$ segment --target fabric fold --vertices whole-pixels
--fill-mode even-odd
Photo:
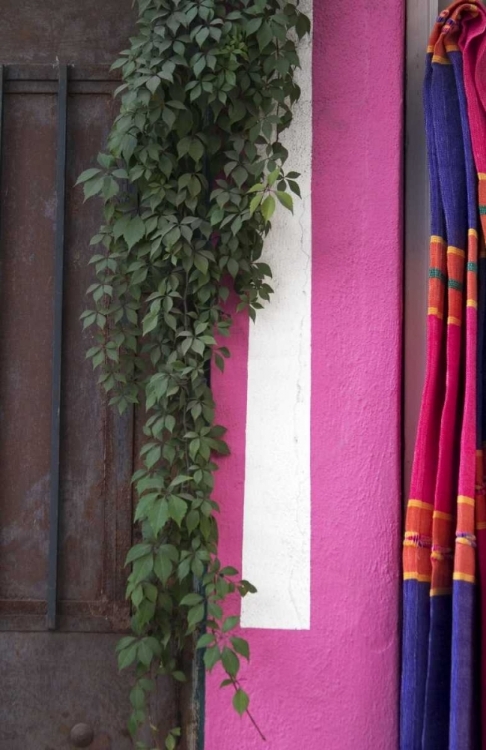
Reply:
[[[432,32],[427,52],[424,98],[430,185],[431,223],[427,354],[427,368],[417,435],[404,541],[404,582],[400,750],[477,750],[479,741],[478,629],[476,572],[478,565],[477,537],[482,521],[483,462],[481,450],[484,388],[479,384],[484,369],[478,366],[485,344],[483,327],[478,331],[478,248],[479,244],[478,171],[473,155],[470,93],[467,82],[476,68],[472,54],[467,58],[467,40],[474,35],[484,43],[484,33],[474,26],[485,18],[484,7],[458,0],[440,14]],[[486,143],[486,129],[482,123],[482,139]]]

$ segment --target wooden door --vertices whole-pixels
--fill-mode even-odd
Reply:
[[[130,487],[133,459],[133,414],[120,418],[109,408],[84,353],[90,345],[88,334],[83,334],[79,318],[85,306],[85,290],[91,281],[89,240],[100,224],[100,210],[93,202],[83,205],[82,190],[73,187],[79,173],[92,164],[102,148],[117,109],[112,94],[117,84],[108,67],[134,30],[132,0],[0,0],[0,60],[3,64],[0,207],[0,513],[0,749],[5,750],[58,750],[69,747],[89,747],[93,750],[125,750],[132,745],[124,727],[129,713],[129,676],[119,675],[113,650],[119,633],[128,627],[129,611],[124,596],[124,559],[131,542],[132,501]],[[169,695],[161,691],[158,710],[169,713]]]

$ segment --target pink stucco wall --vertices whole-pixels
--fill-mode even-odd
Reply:
[[[220,672],[208,677],[206,704],[206,750],[254,750],[265,747],[275,750],[392,750],[397,746],[400,494],[401,242],[402,62],[404,27],[403,2],[392,0],[378,7],[372,0],[338,3],[314,0],[313,45],[312,303],[311,485],[312,489],[311,585],[311,626],[309,631],[245,630],[252,647],[251,665],[243,672],[253,714],[267,737],[265,746],[246,717],[240,719],[231,708],[231,693],[219,689]],[[248,323],[240,316],[232,340],[232,356],[224,376],[214,375],[221,422],[228,426],[233,455],[221,463],[216,494],[221,504],[221,553],[227,563],[241,565]]]

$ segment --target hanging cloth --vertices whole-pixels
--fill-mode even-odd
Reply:
[[[478,393],[478,412],[477,429],[478,433],[476,511],[476,529],[478,553],[479,603],[479,618],[480,670],[478,682],[478,693],[480,701],[481,749],[486,750],[486,523],[485,470],[486,410],[486,386],[485,382],[486,370],[486,253],[484,247],[484,239],[486,232],[486,12],[483,6],[479,5],[474,13],[474,7],[464,8],[456,21],[456,28],[451,29],[452,36],[458,36],[464,59],[464,76],[475,166],[478,174],[478,189],[479,211],[482,231],[480,245],[479,270],[478,363],[477,389]]]
[[[427,53],[424,99],[430,183],[431,227],[426,377],[416,443],[404,542],[403,641],[401,702],[401,750],[475,750],[477,739],[476,681],[475,674],[475,543],[477,407],[476,390],[477,368],[477,290],[478,263],[477,180],[473,161],[465,93],[462,55],[456,39],[449,37],[451,11],[467,4],[458,2],[439,17],[432,34]]]

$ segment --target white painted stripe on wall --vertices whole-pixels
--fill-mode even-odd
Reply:
[[[281,629],[308,629],[310,625],[310,529],[311,507],[310,463],[311,335],[311,162],[312,140],[312,43],[308,39],[301,47],[301,68],[298,77],[302,93],[291,128],[285,133],[285,143],[290,155],[286,169],[299,171],[302,200],[295,198],[293,217],[282,208],[275,215],[263,258],[272,268],[274,294],[269,304],[258,313],[256,324],[250,323],[246,436],[246,460],[243,543],[243,575],[258,588],[258,593],[243,598],[241,623],[245,627]],[[302,10],[309,13],[312,6],[311,0],[302,3]]]

